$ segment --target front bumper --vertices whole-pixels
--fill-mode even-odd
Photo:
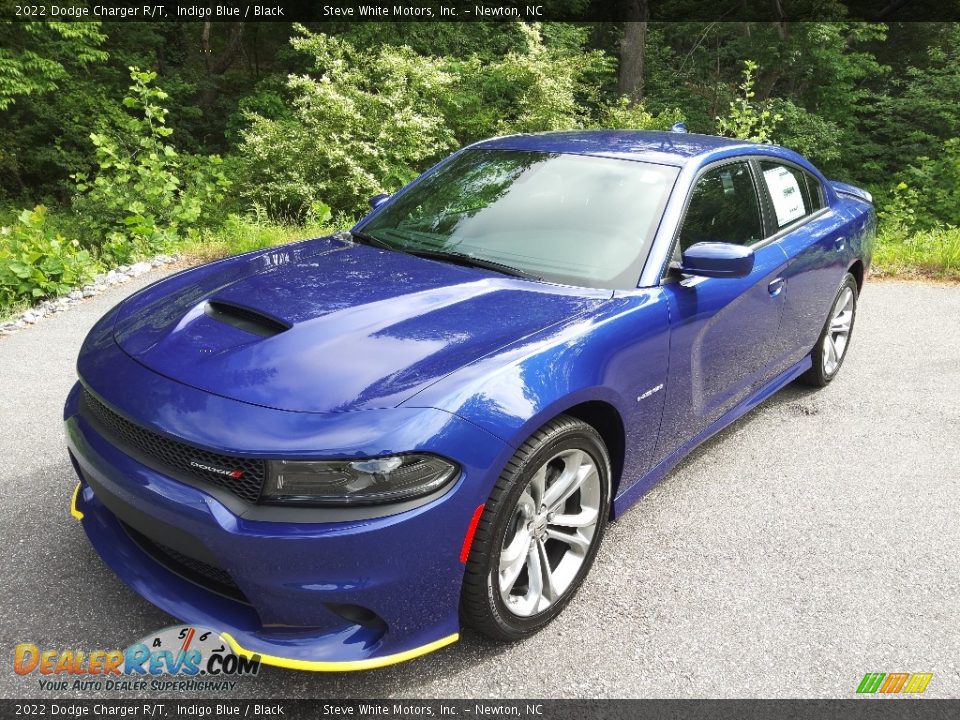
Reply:
[[[422,506],[393,515],[336,522],[301,522],[268,522],[244,518],[205,490],[172,478],[138,461],[111,443],[79,412],[79,385],[69,396],[65,413],[69,450],[81,482],[74,494],[71,513],[80,520],[94,548],[117,575],[143,597],[180,620],[220,630],[240,654],[259,654],[264,663],[309,670],[358,670],[400,662],[455,642],[459,632],[458,609],[463,567],[459,556],[473,512],[484,503],[509,450],[501,441],[454,416],[444,415],[444,453],[460,463],[464,471],[447,492]],[[225,574],[239,592],[229,593],[169,560],[177,556],[162,553],[168,543],[176,545],[177,551]],[[248,414],[246,427],[264,427],[272,410],[232,402],[234,412]],[[171,381],[139,368],[151,382],[138,387],[138,404],[159,398],[150,389]],[[175,403],[196,408],[195,390],[178,386]],[[314,417],[315,431],[327,424],[331,433],[344,420]],[[229,402],[205,397],[204,405]]]

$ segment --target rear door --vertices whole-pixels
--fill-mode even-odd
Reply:
[[[846,270],[849,254],[848,219],[827,204],[824,188],[815,176],[797,165],[785,161],[762,158],[756,161],[757,174],[761,181],[760,188],[769,211],[771,239],[789,259],[783,275],[786,285],[783,317],[776,343],[776,367],[784,370],[802,359],[814,346],[825,322],[832,301]]]
[[[682,250],[697,242],[718,241],[750,245],[755,251],[755,267],[749,276],[742,278],[718,278],[682,277],[673,270],[661,285],[670,303],[671,327],[669,378],[657,458],[661,459],[707,427],[772,375],[770,367],[784,304],[783,274],[787,259],[780,245],[766,240],[755,166],[747,159],[741,158],[707,166],[693,186],[675,243],[673,259],[678,262]]]

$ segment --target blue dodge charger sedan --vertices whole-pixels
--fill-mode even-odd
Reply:
[[[877,224],[870,194],[827,178],[802,157],[784,148],[679,132],[593,131],[519,135],[480,142],[454,153],[394,195],[371,198],[372,211],[349,232],[227,258],[167,277],[121,302],[96,324],[83,345],[64,414],[71,459],[80,479],[71,506],[97,552],[122,580],[148,600],[182,620],[218,629],[238,653],[286,667],[317,670],[365,669],[413,658],[456,641],[462,625],[507,641],[532,634],[561,613],[592,566],[607,523],[625,511],[693,447],[796,378],[821,387],[835,379],[847,352]]]

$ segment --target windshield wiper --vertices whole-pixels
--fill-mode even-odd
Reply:
[[[403,251],[415,256],[430,259],[445,260],[455,264],[492,270],[508,276],[519,277],[541,281],[540,277],[508,265],[491,260],[476,257],[462,253],[448,251],[413,248],[408,248]]]
[[[353,230],[349,231],[349,235],[365,244],[390,250],[403,252],[401,249],[396,247],[377,237],[362,231]]]
[[[455,264],[492,270],[508,276],[519,277],[541,281],[541,277],[496,261],[479,258],[458,252],[416,248],[404,248],[393,245],[384,240],[363,231],[352,230],[348,233],[354,238],[365,244],[428,259],[444,260]]]

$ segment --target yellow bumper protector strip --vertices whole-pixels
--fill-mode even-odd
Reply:
[[[71,501],[70,512],[71,516],[77,520],[81,520],[84,518],[84,514],[77,509],[77,501],[81,487],[81,483],[78,482],[73,492]]]
[[[440,649],[459,640],[459,634],[455,633],[428,644],[399,653],[381,657],[352,661],[309,661],[293,659],[253,652],[244,648],[227,632],[220,634],[227,640],[234,652],[245,657],[251,657],[258,653],[263,664],[299,670],[322,672],[340,672],[366,670],[396,664],[419,657]],[[85,515],[77,509],[77,501],[81,487],[79,482],[73,492],[70,511],[72,517],[81,521]]]
[[[234,652],[245,657],[259,656],[263,664],[298,670],[321,672],[342,672],[367,670],[396,664],[422,656],[458,641],[459,634],[455,633],[425,645],[402,652],[385,656],[352,661],[310,661],[293,659],[253,652],[242,647],[229,633],[224,632],[220,635],[228,642]]]

